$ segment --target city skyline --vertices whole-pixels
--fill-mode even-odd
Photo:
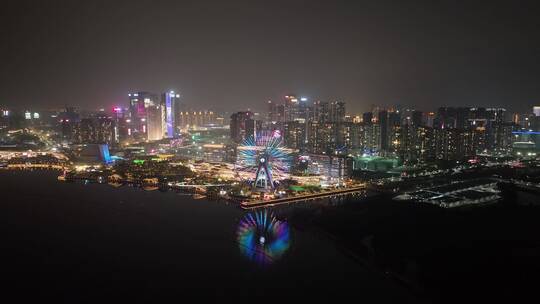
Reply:
[[[79,3],[56,1],[51,3],[10,3],[2,13],[1,23],[6,43],[0,51],[2,61],[0,103],[5,106],[32,105],[43,107],[60,107],[67,104],[85,108],[108,108],[124,101],[127,93],[134,90],[161,92],[172,88],[181,92],[186,103],[209,107],[213,105],[220,111],[250,108],[267,100],[276,100],[291,92],[323,101],[344,100],[354,112],[365,112],[374,104],[390,106],[397,104],[424,109],[429,106],[502,106],[521,113],[540,101],[537,43],[534,35],[538,29],[537,12],[528,1],[507,5],[492,3],[488,6],[479,4],[425,3],[420,10],[412,4],[328,3],[308,1],[279,2],[262,6],[242,1],[222,3],[166,2],[154,5],[147,2],[110,4],[105,2]]]
[[[540,28],[540,8],[535,1],[478,2],[474,1],[224,0],[13,0],[3,3],[0,18],[0,220],[4,258],[0,261],[6,294],[23,302],[99,303],[104,301],[154,303],[181,301],[205,302],[302,301],[401,303],[526,302],[535,297],[540,266]]]

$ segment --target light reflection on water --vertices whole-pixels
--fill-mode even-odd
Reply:
[[[281,258],[288,249],[290,245],[290,231],[287,222],[278,220],[273,214],[265,210],[248,214],[239,222],[237,229],[237,240],[242,254],[259,265],[268,265]]]

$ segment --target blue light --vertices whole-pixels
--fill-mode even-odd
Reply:
[[[112,159],[109,152],[109,148],[107,144],[102,144],[100,145],[99,146],[100,156],[102,160],[106,163],[108,163],[112,162]]]
[[[538,131],[513,131],[512,134],[527,135],[540,135],[540,132]]]
[[[167,136],[171,138],[174,137],[174,123],[173,102],[174,94],[171,90],[171,93],[166,93],[165,95],[166,117],[166,122]]]

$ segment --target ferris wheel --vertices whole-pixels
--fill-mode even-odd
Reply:
[[[235,165],[235,169],[239,177],[252,183],[253,188],[273,189],[280,180],[286,179],[289,175],[291,158],[289,150],[283,146],[281,136],[276,136],[276,132],[270,134],[260,133],[255,138],[250,137],[237,147],[237,160]]]

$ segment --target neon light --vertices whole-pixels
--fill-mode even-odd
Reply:
[[[259,178],[263,178],[269,182],[270,189],[274,187],[273,182],[288,178],[290,169],[291,157],[288,149],[284,148],[281,137],[274,137],[272,133],[268,134],[260,133],[255,140],[251,137],[245,140],[243,144],[237,147],[237,161],[235,165],[235,170],[242,176],[246,177],[256,185]],[[263,175],[259,175],[263,169]],[[265,161],[261,162],[262,158]]]
[[[110,155],[109,148],[107,144],[101,144],[100,146],[99,144],[99,149],[101,158],[105,163],[109,163],[112,162],[112,159]]]
[[[167,137],[171,137],[170,138],[174,137],[174,122],[173,103],[174,93],[172,90],[170,93],[166,93],[165,96],[166,117],[166,127]]]
[[[540,135],[540,132],[536,131],[513,131],[512,134],[529,135]]]

